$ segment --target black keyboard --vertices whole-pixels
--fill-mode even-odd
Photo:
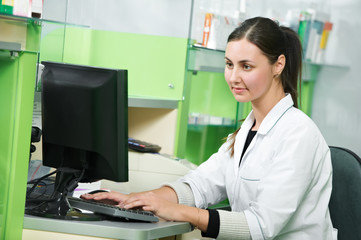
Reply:
[[[161,149],[162,148],[158,145],[143,141],[131,138],[128,138],[128,147],[133,150],[141,152],[158,153]]]
[[[91,200],[87,200],[79,198],[72,197],[68,197],[68,200],[71,207],[89,211],[99,214],[107,215],[107,216],[125,219],[126,220],[132,220],[148,222],[157,222],[160,220],[152,212],[134,209],[129,209],[121,208],[118,206],[111,205]]]

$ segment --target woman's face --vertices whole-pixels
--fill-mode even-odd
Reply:
[[[270,64],[267,58],[257,46],[245,39],[232,41],[227,44],[225,55],[225,60],[226,64],[225,69],[225,78],[236,100],[240,102],[247,102],[251,101],[253,103],[257,102],[262,102],[262,99],[266,99],[272,95],[274,81],[274,75],[277,74],[275,66]]]

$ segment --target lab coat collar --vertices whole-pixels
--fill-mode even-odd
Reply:
[[[293,107],[294,103],[290,94],[286,94],[286,96],[279,101],[271,110],[264,119],[261,124],[258,130],[258,134],[266,135],[275,125],[278,121],[287,111],[289,109]]]
[[[273,127],[288,109],[292,108],[294,103],[290,94],[286,94],[286,96],[277,103],[271,110],[262,122],[259,129],[258,128],[257,134],[266,135]],[[236,137],[235,142],[235,149],[234,147],[235,166],[238,166],[238,162],[244,147],[245,142],[249,131],[252,127],[254,123],[255,119],[254,114],[252,110],[247,117],[241,126],[241,128]],[[251,149],[253,145],[253,140],[247,150]]]

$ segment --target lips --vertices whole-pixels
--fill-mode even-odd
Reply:
[[[248,89],[244,88],[236,87],[232,87],[233,92],[236,94],[241,94],[243,93]]]

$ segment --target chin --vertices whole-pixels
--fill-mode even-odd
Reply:
[[[244,96],[237,95],[235,96],[234,96],[236,101],[239,102],[244,103],[249,102],[252,100]]]

